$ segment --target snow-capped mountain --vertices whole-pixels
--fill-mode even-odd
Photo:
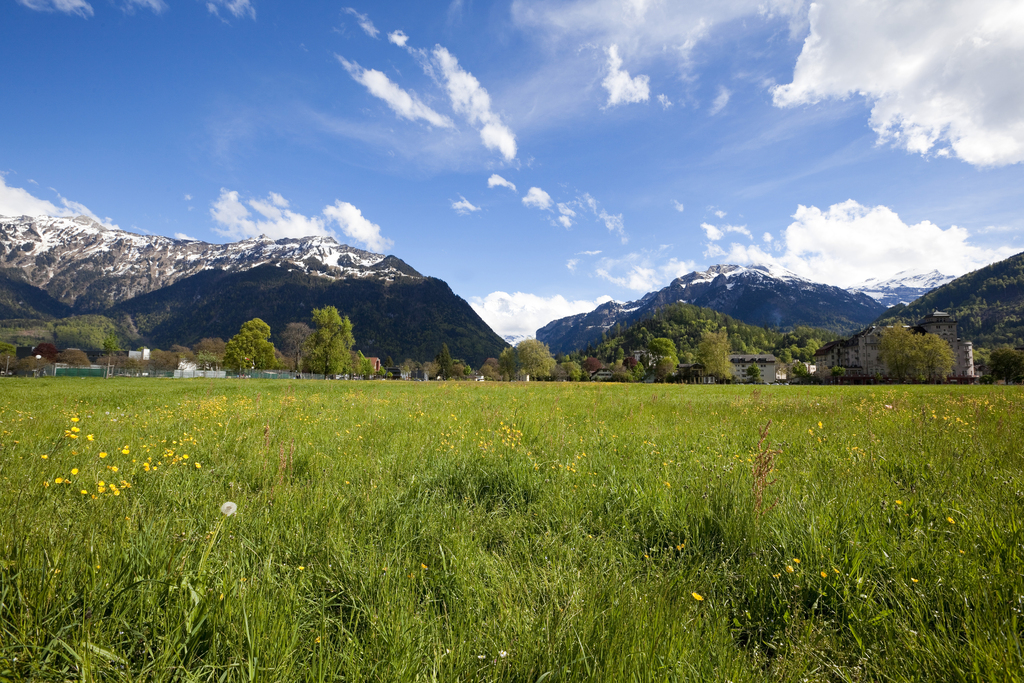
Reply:
[[[911,270],[905,270],[887,279],[873,278],[848,288],[848,291],[866,294],[885,306],[890,307],[901,303],[908,304],[935,289],[953,280],[954,276],[943,275],[937,269],[927,272]]]
[[[264,236],[226,244],[217,244],[137,234],[106,227],[87,217],[68,218],[20,216],[0,218],[0,268],[20,270],[26,282],[46,290],[54,298],[83,310],[100,309],[144,293],[154,291],[205,270],[243,271],[265,264],[272,263],[334,279],[355,278],[391,281],[402,278],[422,276],[398,258],[364,251],[341,244],[330,236],[312,236],[295,239],[272,240]]]
[[[512,334],[504,335],[503,338],[508,344],[512,346],[516,346],[520,342],[525,340],[534,338],[534,335]]]
[[[884,311],[883,306],[864,294],[850,292],[840,288],[810,281],[780,267],[758,264],[747,266],[721,264],[712,266],[705,271],[695,271],[676,279],[666,287],[632,302],[607,302],[589,313],[566,317],[552,322],[537,331],[537,339],[548,344],[553,353],[566,352],[599,342],[603,334],[618,324],[627,325],[652,315],[660,307],[673,303],[687,303],[713,309],[747,323],[785,328],[797,325],[809,325],[845,333],[870,323]]]

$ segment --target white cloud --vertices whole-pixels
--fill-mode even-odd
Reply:
[[[700,226],[704,231],[708,239],[714,241],[720,240],[724,236],[724,232],[713,225],[705,222]]]
[[[569,271],[575,273],[579,260],[575,258],[567,260],[566,265]]]
[[[488,188],[493,188],[499,186],[508,188],[516,192],[516,186],[511,182],[496,174],[492,174],[487,181]]]
[[[360,210],[351,204],[337,200],[323,209],[322,216],[308,217],[290,210],[288,201],[278,193],[271,192],[265,200],[251,199],[244,202],[239,198],[239,193],[222,188],[220,196],[213,204],[210,211],[212,219],[221,227],[214,227],[215,232],[231,239],[243,239],[265,235],[273,239],[301,237],[311,235],[327,235],[336,237],[335,233],[327,227],[330,222],[335,222],[345,236],[373,251],[382,252],[393,245],[392,241],[381,236],[379,227],[363,217]],[[259,215],[254,219],[248,208],[252,209]]]
[[[84,0],[16,0],[22,5],[30,9],[38,11],[56,11],[71,14],[76,14],[83,17],[91,17],[94,13],[92,6]]]
[[[728,103],[731,96],[731,91],[720,85],[718,94],[713,102],[709,113],[713,116],[722,111]]]
[[[138,6],[149,9],[158,14],[168,9],[166,3],[161,0],[125,0],[124,10],[129,13],[134,10],[134,6]]]
[[[603,221],[606,227],[609,231],[618,233],[623,244],[628,243],[628,238],[625,233],[623,217],[623,214],[611,215],[602,209],[598,215],[598,218]]]
[[[985,248],[971,245],[968,230],[955,226],[943,229],[927,220],[911,225],[904,223],[894,211],[885,206],[865,207],[852,199],[823,211],[815,207],[798,206],[793,222],[784,230],[785,251],[779,262],[794,272],[814,280],[840,286],[848,286],[875,276],[886,276],[907,269],[937,269],[944,274],[959,275],[1012,255],[1016,250],[1011,247]]]
[[[183,199],[186,201],[191,201],[192,199],[192,195],[187,193],[183,195]]]
[[[576,213],[567,203],[558,203],[557,207],[560,215],[557,220],[561,225],[567,229],[571,227],[573,224],[572,218],[576,217]]]
[[[609,95],[606,106],[611,107],[619,104],[645,102],[650,98],[649,76],[641,75],[631,78],[628,71],[621,69],[623,63],[618,51],[618,46],[613,44],[607,49],[608,59],[608,74],[602,82],[603,87],[608,91]]]
[[[209,0],[206,5],[208,10],[216,16],[220,16],[219,9],[225,9],[237,18],[241,18],[247,15],[254,20],[256,16],[254,8],[249,0]]]
[[[602,250],[596,250],[592,251],[587,251],[579,252],[580,254],[590,256],[598,255],[602,253]]]
[[[595,272],[600,277],[621,287],[640,292],[649,292],[662,288],[677,277],[693,271],[697,265],[692,261],[681,261],[676,258],[663,259],[662,250],[654,252],[631,253],[619,259],[607,258],[601,259]]]
[[[533,294],[518,292],[511,294],[501,291],[495,291],[485,297],[471,297],[469,303],[481,318],[499,335],[526,335],[533,336],[539,328],[554,320],[571,315],[589,312],[601,304],[611,300],[611,297],[603,296],[593,300],[568,300],[560,295],[544,297]]]
[[[925,154],[932,150],[943,156],[952,153],[974,166],[996,166],[1024,162],[1024,89],[1021,85],[1021,65],[1024,61],[1024,5],[1018,0],[946,0],[938,3],[921,0],[892,0],[888,2],[849,2],[845,0],[820,0],[810,6],[810,31],[796,64],[792,83],[774,88],[774,103],[781,107],[812,103],[825,99],[862,95],[873,104],[869,122],[881,141],[889,141],[911,152]]]
[[[40,199],[21,188],[7,186],[4,174],[0,172],[0,216],[8,216],[13,217],[25,215],[30,216],[74,217],[84,215],[111,229],[121,229],[109,218],[101,219],[83,204],[65,198],[55,191],[60,202],[60,207],[47,200]]]
[[[465,215],[469,213],[482,210],[477,206],[475,206],[461,195],[460,195],[460,201],[453,201],[451,205],[456,212],[461,215]]]
[[[683,203],[681,203],[675,200],[672,200],[673,205],[676,210],[681,213],[684,212],[685,207],[684,207]]]
[[[381,228],[364,217],[358,208],[349,203],[336,200],[334,205],[325,207],[323,213],[327,218],[336,222],[344,235],[366,246],[369,250],[381,253],[385,252],[393,246],[393,240],[383,237],[380,232]]]
[[[445,48],[438,45],[433,51],[432,55],[440,70],[454,110],[465,116],[471,125],[478,125],[482,143],[489,149],[498,150],[507,162],[515,159],[517,151],[515,135],[502,121],[499,115],[492,111],[490,97],[487,91],[473,75],[461,68],[456,58]]]
[[[421,102],[418,98],[404,90],[392,81],[382,72],[375,70],[364,69],[359,64],[348,61],[339,55],[335,55],[336,59],[340,62],[356,82],[360,83],[373,95],[381,99],[400,117],[412,121],[419,119],[425,120],[432,125],[443,128],[453,128],[454,124],[449,118],[440,114]]]
[[[553,203],[552,199],[548,193],[537,187],[531,187],[526,195],[522,199],[522,203],[528,207],[533,207],[544,210],[550,209]]]
[[[700,225],[709,240],[716,241],[722,239],[726,233],[736,233],[744,235],[749,238],[753,239],[751,232],[744,226],[737,226],[729,225],[715,226],[705,222]]]
[[[352,15],[357,18],[357,22],[362,30],[368,35],[373,38],[377,38],[379,31],[374,25],[367,15],[360,13],[352,7],[343,8],[343,11]]]
[[[713,212],[717,217],[721,219],[725,217],[727,214],[727,212],[721,210],[717,210]]]
[[[402,30],[397,30],[388,34],[388,41],[400,47],[405,47],[409,37]]]
[[[184,233],[177,232],[173,235],[176,240],[191,241],[201,241],[196,238],[190,236]]]
[[[657,97],[658,101],[659,101],[665,110],[669,108],[674,105],[665,94],[659,94]]]
[[[773,237],[771,233],[765,232],[762,238],[765,243],[770,243],[773,241]]]

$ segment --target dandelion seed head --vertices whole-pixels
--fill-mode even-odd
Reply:
[[[237,510],[237,504],[231,501],[227,501],[221,505],[220,510],[222,514],[226,516],[230,516],[234,514]]]

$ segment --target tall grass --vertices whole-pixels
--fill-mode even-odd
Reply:
[[[0,389],[0,679],[114,681],[569,681],[896,681],[1021,681],[1024,586],[1022,450],[1024,397],[1011,387],[776,388],[601,385],[238,381],[5,380]],[[227,518],[218,509],[228,499],[239,507]]]

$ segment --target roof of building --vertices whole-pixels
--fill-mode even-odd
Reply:
[[[735,363],[769,362],[776,362],[776,357],[771,354],[730,354],[729,357],[730,362]]]

